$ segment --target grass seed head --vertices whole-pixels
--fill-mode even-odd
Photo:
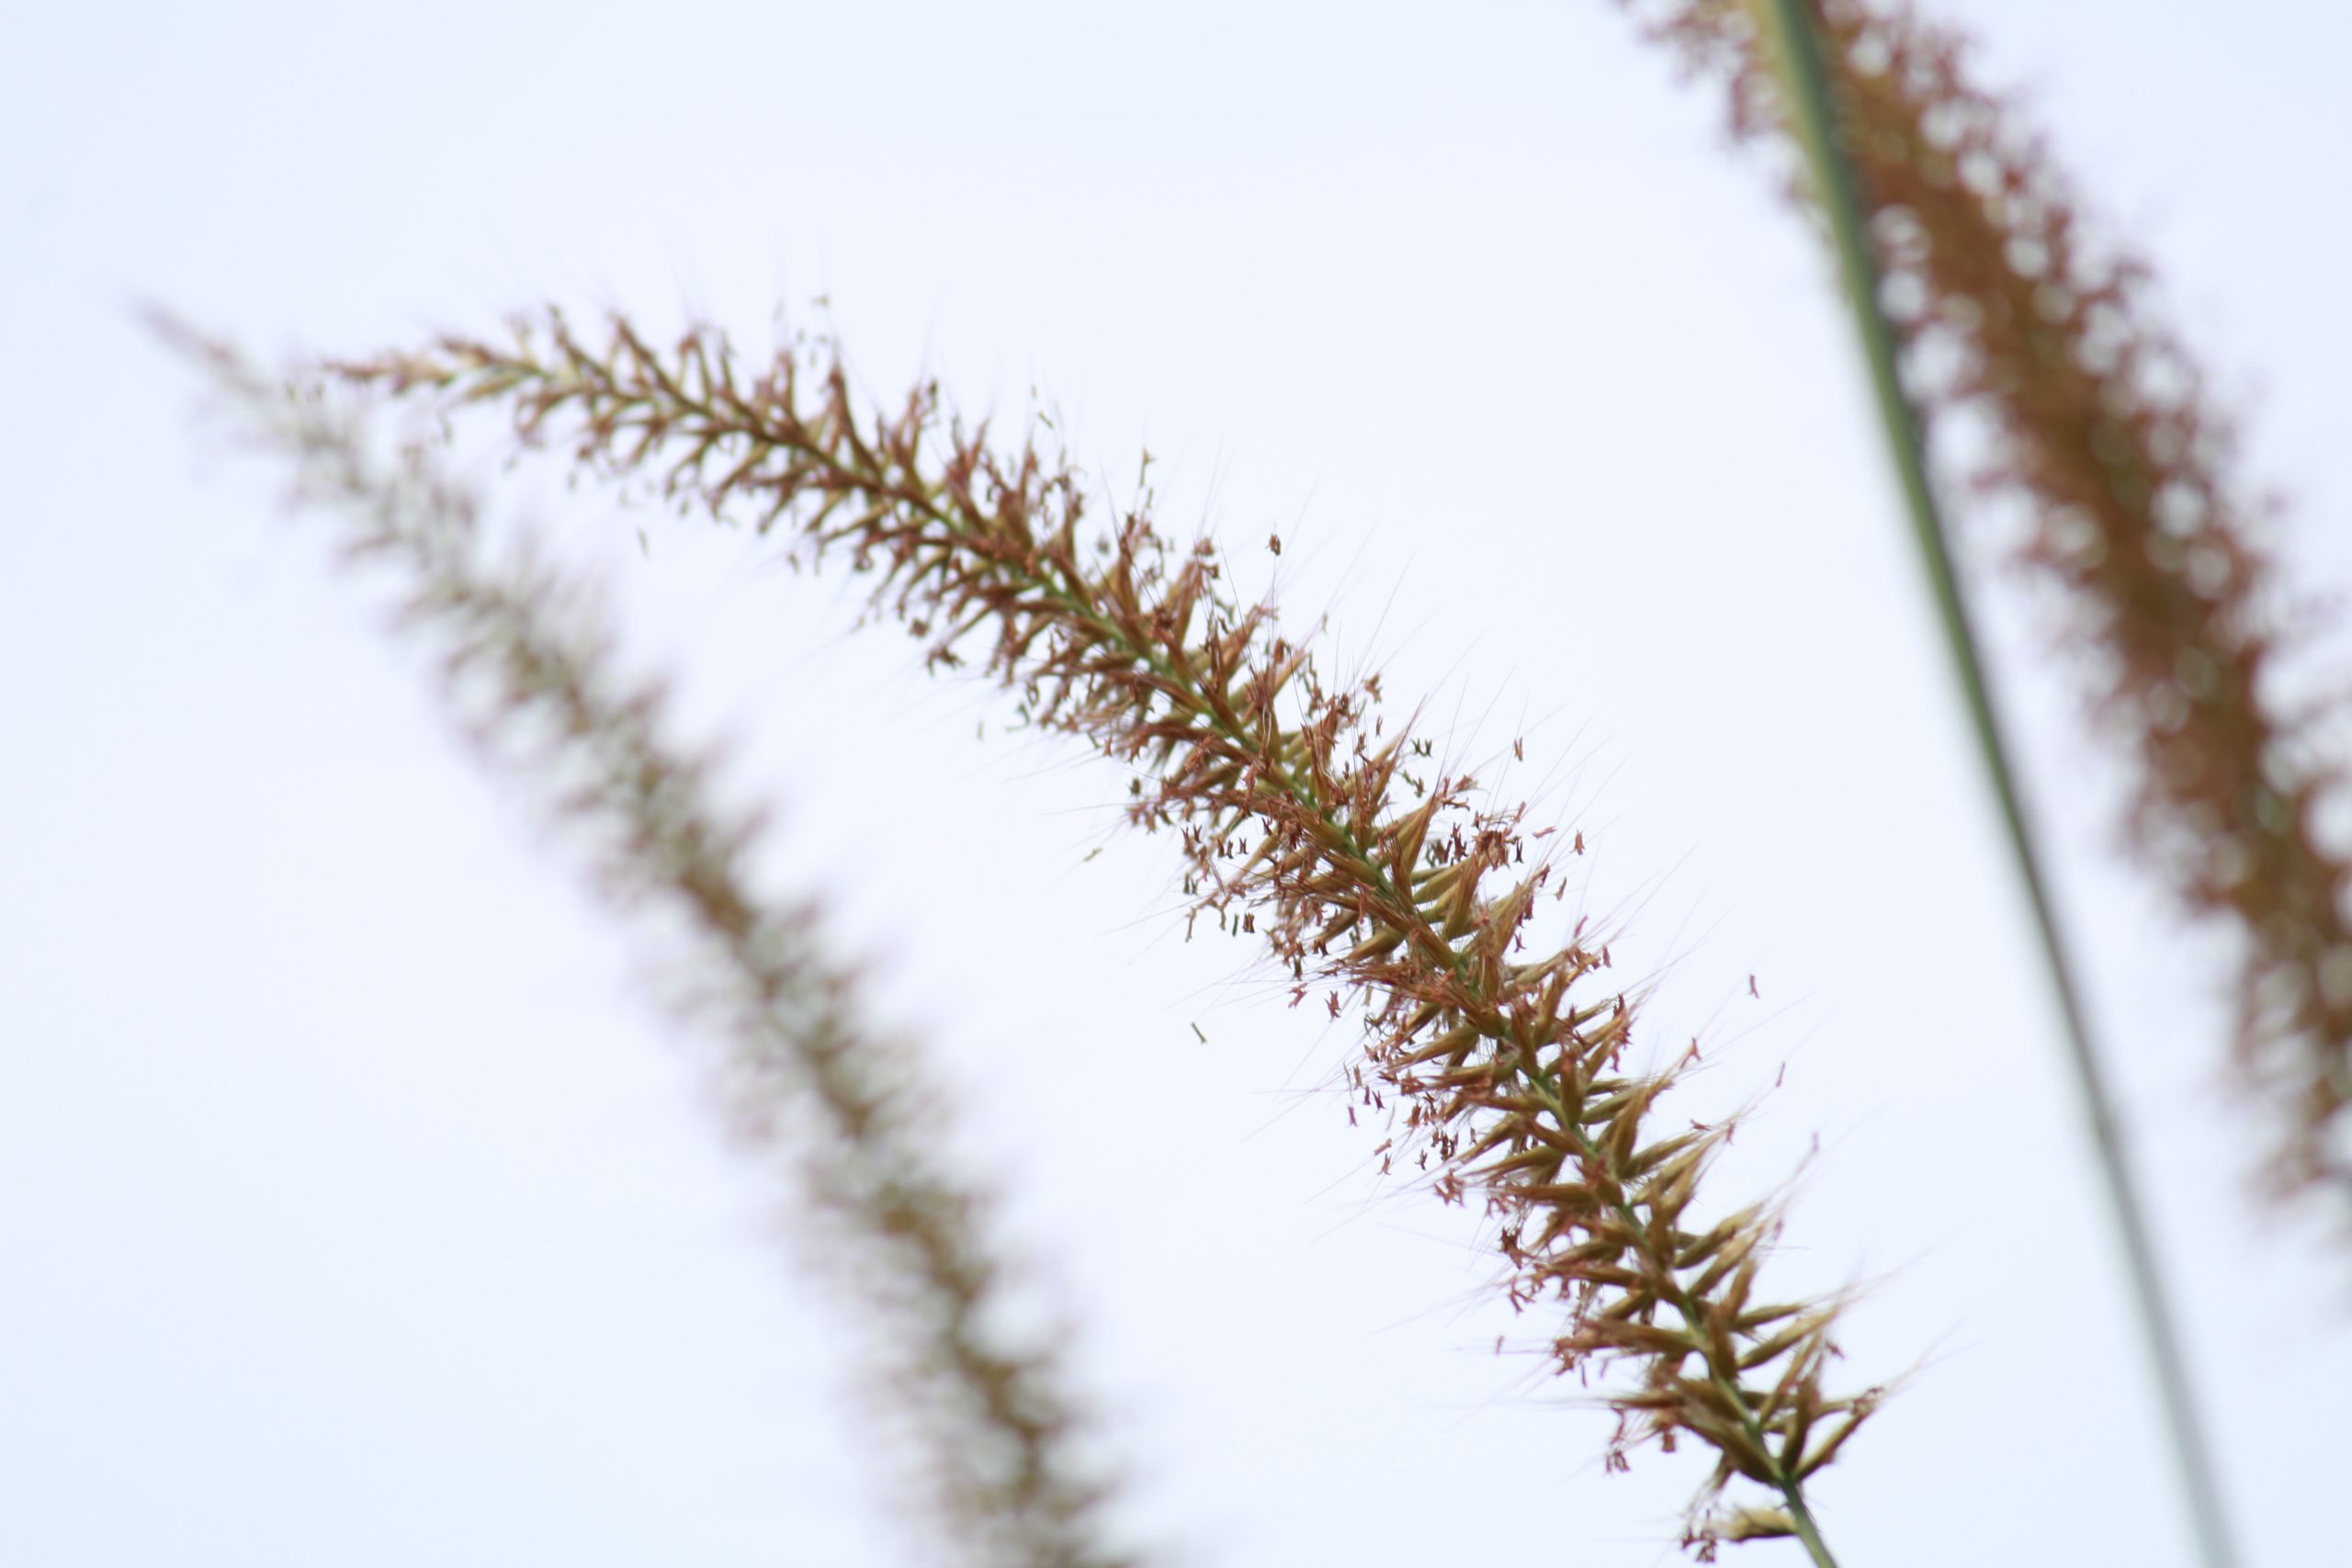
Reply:
[[[1681,1069],[1626,1070],[1636,1010],[1624,993],[1594,994],[1610,953],[1577,933],[1548,954],[1521,952],[1550,852],[1521,806],[1494,807],[1468,774],[1408,775],[1430,746],[1383,714],[1377,678],[1334,682],[1267,604],[1240,602],[1211,542],[1172,543],[1141,509],[1093,523],[1078,476],[1035,441],[1004,449],[948,414],[928,383],[891,415],[861,418],[838,360],[797,348],[754,377],[740,371],[722,337],[700,331],[659,352],[624,318],[593,340],[549,313],[501,344],[458,338],[341,368],[354,380],[506,408],[525,443],[563,439],[578,460],[616,479],[652,478],[663,497],[787,535],[802,558],[843,558],[871,582],[874,607],[924,631],[934,667],[978,666],[1010,687],[1028,725],[1068,732],[1138,771],[1125,815],[1134,827],[1174,840],[1198,915],[1258,937],[1280,969],[1363,1020],[1363,1060],[1351,1078],[1419,1156],[1441,1201],[1480,1197],[1501,1231],[1513,1303],[1556,1302],[1568,1321],[1550,1341],[1556,1371],[1587,1379],[1623,1365],[1634,1374],[1608,1384],[1621,1424],[1612,1466],[1641,1442],[1699,1438],[1721,1457],[1693,1516],[1742,1477],[1802,1517],[1810,1431],[1824,1418],[1859,1427],[1876,1400],[1826,1390],[1837,1303],[1753,1310],[1747,1301],[1779,1223],[1770,1202],[1702,1223],[1692,1216],[1706,1170],[1729,1133],[1660,1130],[1652,1113]],[[1743,1539],[1702,1521],[1694,1540]]]

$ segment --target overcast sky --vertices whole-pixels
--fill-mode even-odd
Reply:
[[[1846,1341],[1854,1382],[1910,1381],[1816,1489],[1848,1568],[2189,1562],[2022,910],[1926,611],[1823,255],[1694,88],[1600,0],[1428,5],[254,5],[211,6],[19,6],[0,21],[0,419],[10,492],[0,552],[0,1560],[14,1565],[882,1563],[908,1557],[830,1298],[797,1267],[777,1173],[726,1153],[638,953],[442,727],[418,660],[276,497],[282,475],[213,449],[188,418],[194,387],[130,318],[151,298],[259,351],[365,352],[544,300],[722,322],[755,346],[823,295],[864,386],[887,398],[928,372],[970,412],[1058,406],[1077,459],[1120,493],[1148,445],[1171,526],[1210,525],[1348,660],[1374,659],[1460,757],[1527,745],[1510,783],[1589,839],[1587,907],[1624,925],[1618,966],[1657,977],[1652,1038],[1709,1043],[1691,1115],[1787,1078],[1713,1181],[1721,1203],[1761,1194],[1813,1146],[1782,1278],[1798,1289],[1871,1284]],[[1286,1008],[1238,946],[1182,940],[1169,844],[1113,830],[1124,783],[1071,747],[1006,735],[996,694],[922,675],[902,636],[860,632],[842,581],[787,574],[757,542],[623,509],[535,469],[482,478],[627,606],[632,658],[679,675],[695,736],[733,741],[730,789],[777,807],[776,885],[821,888],[879,1015],[917,1032],[957,1093],[968,1157],[1006,1190],[1010,1229],[1081,1332],[1075,1351],[1131,1485],[1125,1521],[1180,1564],[1661,1563],[1703,1459],[1644,1453],[1630,1477],[1601,1473],[1608,1422],[1492,1346],[1544,1325],[1510,1315],[1469,1218],[1378,1180],[1330,1086],[1351,1037]],[[2346,22],[2321,6],[1938,3],[1984,38],[1989,75],[2023,89],[2107,222],[2158,259],[2170,307],[2241,412],[2301,590],[2352,590]],[[2341,1550],[2352,1326],[2344,1265],[2247,1197],[2255,1131],[2222,1069],[2227,950],[2176,923],[2108,854],[2115,774],[2075,732],[2071,682],[2026,615],[2004,614],[2007,687],[2018,707],[2253,1564],[2316,1564]]]

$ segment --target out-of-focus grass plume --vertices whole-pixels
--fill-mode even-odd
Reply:
[[[1815,7],[1848,152],[1856,168],[1883,278],[1881,302],[1905,341],[1907,382],[1932,421],[1982,436],[1974,494],[2023,511],[2029,525],[2022,562],[2062,592],[2100,728],[2136,761],[2129,839],[2187,910],[2229,920],[2242,935],[2236,1056],[2278,1119],[2270,1168],[2282,1190],[2352,1196],[2352,863],[2320,830],[2320,808],[2346,781],[2319,737],[2319,713],[2288,708],[2266,678],[2281,648],[2280,581],[2262,539],[2263,508],[2237,469],[2235,438],[2197,362],[2159,316],[2146,264],[2091,233],[2083,201],[2015,107],[1975,84],[1961,36],[1922,21],[1909,6],[1823,0]],[[1791,129],[1763,23],[1748,0],[1630,0],[1644,26],[1727,91],[1735,129],[1747,137]]]
[[[401,632],[441,654],[445,702],[489,766],[568,829],[605,900],[618,911],[665,919],[690,933],[692,953],[677,989],[684,1034],[702,1044],[738,1135],[754,1149],[782,1155],[797,1179],[796,1211],[809,1220],[815,1261],[843,1287],[879,1357],[883,1412],[896,1430],[873,1451],[892,1453],[929,1495],[938,1540],[973,1568],[1135,1568],[1141,1559],[1114,1541],[1103,1517],[1106,1486],[1056,1339],[1008,1329],[1002,1303],[1012,1277],[992,1239],[986,1195],[941,1159],[947,1111],[910,1044],[871,1031],[860,1018],[855,973],[828,956],[816,905],[763,897],[749,863],[759,822],[716,801],[707,757],[678,747],[660,689],[620,673],[606,620],[594,596],[528,547],[497,553],[478,527],[476,504],[419,446],[382,457],[353,389],[309,374],[273,379],[229,350],[159,317],[158,329],[205,372],[242,437],[294,468],[298,505],[331,513],[353,565],[390,575],[401,591]]]

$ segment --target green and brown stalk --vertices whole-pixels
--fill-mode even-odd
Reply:
[[[1050,1342],[1015,1346],[989,1324],[1007,1285],[980,1192],[938,1160],[946,1116],[910,1046],[870,1031],[858,1015],[854,974],[826,957],[815,907],[763,900],[747,865],[758,822],[714,802],[707,760],[673,744],[662,691],[618,673],[610,635],[591,597],[528,554],[496,561],[476,528],[474,502],[414,450],[397,465],[376,459],[356,414],[315,385],[273,383],[232,354],[165,321],[158,323],[234,404],[243,430],[299,468],[300,500],[335,511],[348,557],[388,571],[403,588],[403,625],[444,654],[447,704],[493,767],[524,786],[584,845],[599,892],[623,911],[658,910],[691,933],[695,957],[680,996],[705,1037],[725,1043],[710,1062],[741,1136],[789,1153],[808,1211],[882,1357],[889,1406],[909,1419],[908,1445],[956,1559],[985,1568],[1128,1568],[1137,1558],[1109,1540],[1065,1366]]]
[[[1605,1394],[1621,1419],[1611,1466],[1641,1441],[1702,1440],[1718,1460],[1693,1513],[1689,1542],[1710,1558],[1718,1540],[1793,1534],[1827,1564],[1805,1487],[1873,1411],[1881,1392],[1834,1394],[1825,1387],[1838,1303],[1778,1301],[1758,1292],[1781,1217],[1770,1201],[1723,1213],[1700,1204],[1701,1179],[1733,1129],[1651,1115],[1690,1056],[1652,1072],[1630,1066],[1635,1008],[1608,979],[1609,950],[1578,935],[1547,954],[1524,950],[1561,841],[1526,825],[1527,808],[1486,807],[1476,779],[1446,773],[1427,743],[1383,716],[1378,677],[1333,684],[1264,603],[1242,604],[1211,543],[1174,547],[1141,510],[1093,525],[1077,476],[1030,441],[1008,454],[944,414],[935,386],[919,388],[896,415],[861,419],[837,356],[800,348],[748,375],[718,334],[696,331],[663,353],[622,321],[594,344],[551,313],[501,344],[457,338],[339,368],[353,379],[457,402],[505,404],[526,445],[558,439],[597,472],[654,479],[669,498],[789,536],[808,559],[844,555],[943,668],[976,660],[1015,692],[1027,722],[1075,735],[1133,769],[1129,820],[1182,840],[1193,914],[1261,937],[1295,984],[1290,999],[1362,1016],[1366,1055],[1351,1077],[1363,1104],[1396,1123],[1382,1155],[1416,1154],[1448,1202],[1477,1193],[1497,1221],[1515,1304],[1556,1303],[1566,1316],[1548,1345],[1561,1372],[1636,1369]],[[1706,1513],[1724,1486],[1744,1477],[1765,1493],[1755,1504]]]
[[[1979,434],[1989,448],[1974,473],[1978,494],[2021,509],[2030,524],[2023,561],[2063,592],[2101,726],[2137,755],[2129,837],[2188,911],[2227,919],[2243,936],[2235,1055],[2283,1125],[2270,1167],[2282,1190],[2352,1191],[2352,863],[2317,828],[2319,805],[2345,784],[2342,767],[2325,761],[2311,718],[2286,711],[2265,688],[2279,649],[2277,577],[2256,537],[2263,509],[2245,491],[2230,423],[2216,410],[2199,368],[2154,310],[2149,267],[2086,233],[2078,196],[2012,108],[1972,82],[1959,37],[1924,23],[1909,9],[1829,0],[1812,8],[1883,284],[1879,299],[1905,346],[1906,378],[1930,418]],[[1794,129],[1756,8],[1748,0],[1635,0],[1634,11],[1697,68],[1726,84],[1741,134]]]
[[[2095,1040],[2071,948],[2050,896],[2039,831],[2026,809],[1987,672],[1973,607],[1963,592],[1943,500],[1933,477],[1925,422],[1904,376],[1903,337],[1886,304],[1886,276],[1874,243],[1856,157],[1847,140],[1852,122],[1828,65],[1826,28],[1813,0],[1758,0],[1761,50],[1774,66],[1791,132],[1804,151],[1807,181],[1827,229],[1911,527],[1969,716],[2043,947],[2073,1070],[2126,1269],[2191,1520],[2208,1568],[2226,1568],[2236,1560],[2227,1513],[2148,1217],[2118,1123],[2102,1052]]]

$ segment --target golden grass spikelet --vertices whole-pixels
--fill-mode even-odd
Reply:
[[[2101,725],[2138,754],[2130,838],[2188,911],[2224,918],[2242,934],[2236,1056],[2284,1123],[2271,1168],[2282,1190],[2352,1191],[2352,863],[2315,829],[2318,804],[2346,784],[2342,766],[2320,761],[2312,716],[2286,712],[2263,689],[2278,648],[2275,574],[2256,537],[2264,512],[2237,478],[2234,434],[2207,392],[2199,367],[2154,312],[2147,265],[2087,236],[2073,187],[2010,107],[1972,82],[1961,37],[1922,22],[1909,6],[1818,0],[1819,32],[1884,279],[1882,299],[1908,351],[1915,387],[1927,414],[1968,417],[1991,435],[1991,452],[1975,476],[1979,491],[2022,505],[2030,520],[2024,562],[2065,594]],[[1768,36],[1746,0],[1629,0],[1648,30],[1728,87],[1736,130],[1753,135],[1783,125]]]
[[[1379,677],[1333,684],[1264,603],[1239,603],[1209,541],[1177,547],[1139,511],[1093,525],[1076,474],[1029,442],[1009,454],[944,413],[936,386],[921,386],[895,415],[861,420],[830,344],[797,345],[756,375],[741,372],[723,336],[699,330],[659,351],[622,318],[594,343],[549,313],[498,344],[459,338],[337,368],[353,379],[457,402],[505,404],[524,442],[559,441],[606,476],[654,479],[664,497],[792,535],[806,558],[844,555],[875,581],[874,601],[927,640],[934,668],[978,660],[1017,694],[1022,715],[1137,768],[1128,820],[1180,839],[1193,913],[1260,936],[1295,987],[1363,1020],[1365,1057],[1350,1080],[1363,1109],[1397,1111],[1442,1199],[1460,1202],[1475,1187],[1499,1224],[1513,1303],[1566,1312],[1551,1347],[1560,1372],[1640,1371],[1605,1395],[1620,1416],[1611,1467],[1642,1441],[1698,1438],[1719,1456],[1693,1517],[1694,1546],[1760,1532],[1760,1514],[1712,1522],[1700,1510],[1736,1477],[1759,1484],[1824,1562],[1804,1483],[1871,1415],[1879,1395],[1826,1390],[1837,1303],[1774,1303],[1754,1293],[1780,1221],[1771,1203],[1701,1224],[1696,1193],[1730,1129],[1658,1132],[1649,1114],[1679,1069],[1629,1071],[1634,1007],[1598,976],[1609,955],[1576,940],[1548,955],[1526,952],[1526,929],[1555,872],[1544,834],[1526,830],[1527,807],[1484,808],[1475,779],[1406,771],[1429,747],[1382,716]]]
[[[908,1460],[933,1494],[941,1531],[957,1559],[982,1568],[1131,1568],[1139,1559],[1108,1539],[1101,1516],[1106,1487],[1088,1460],[1066,1370],[1052,1340],[1017,1344],[993,1324],[1008,1277],[988,1236],[989,1204],[935,1156],[948,1118],[909,1046],[867,1030],[855,1005],[855,976],[826,957],[814,906],[763,900],[746,863],[759,822],[718,807],[707,785],[708,761],[672,745],[662,691],[624,678],[596,604],[548,566],[526,556],[497,562],[477,533],[473,502],[415,449],[396,466],[375,458],[356,413],[313,382],[274,383],[229,351],[162,320],[158,329],[205,369],[251,435],[300,470],[299,499],[337,511],[346,556],[388,570],[404,588],[403,626],[444,654],[447,705],[491,762],[585,841],[599,888],[616,907],[680,918],[695,942],[686,1005],[723,1047],[711,1063],[741,1137],[788,1151],[825,1247],[819,1255],[860,1304],[882,1358],[889,1405],[910,1424]]]

